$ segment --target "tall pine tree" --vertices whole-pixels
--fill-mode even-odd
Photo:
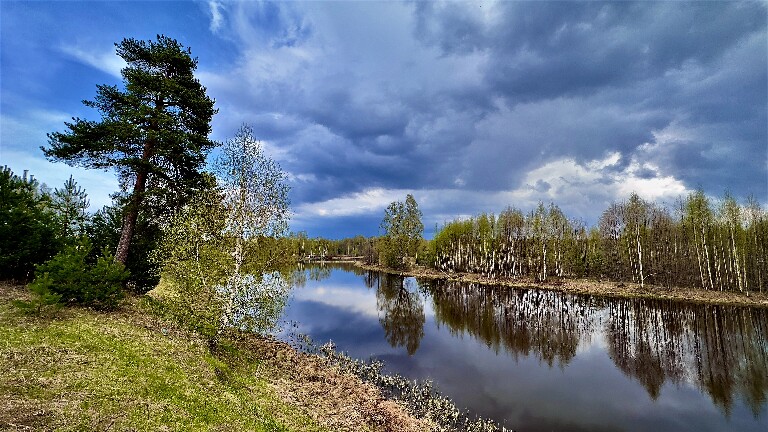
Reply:
[[[194,76],[198,60],[191,57],[191,51],[172,39],[158,34],[156,41],[125,39],[116,45],[118,54],[128,65],[121,71],[124,89],[108,85],[98,85],[96,99],[83,102],[86,106],[97,109],[101,115],[100,122],[75,118],[65,124],[69,131],[48,134],[49,148],[41,147],[49,159],[87,168],[114,169],[119,176],[123,190],[129,192],[123,217],[121,234],[114,260],[126,264],[138,216],[149,205],[176,207],[184,202],[190,191],[201,186],[203,179],[200,171],[208,152],[216,143],[208,139],[212,116],[216,113],[213,100],[206,95],[206,90]]]

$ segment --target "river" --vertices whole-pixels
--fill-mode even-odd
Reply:
[[[339,350],[361,360],[373,357],[385,361],[385,370],[413,379],[431,379],[441,392],[474,415],[490,418],[519,432],[540,431],[768,431],[768,309],[695,305],[666,301],[611,299],[532,289],[515,289],[442,281],[419,280],[360,270],[352,265],[312,266],[295,273],[294,284],[284,317],[289,327],[320,344],[332,340]]]

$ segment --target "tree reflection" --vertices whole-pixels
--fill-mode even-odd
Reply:
[[[516,290],[500,287],[491,287],[447,281],[432,281],[426,283],[433,300],[437,323],[446,325],[453,334],[466,333],[480,340],[498,353],[502,348],[516,358],[520,354],[527,356],[532,354],[551,367],[556,361],[559,366],[566,366],[574,356],[580,341],[589,339],[592,317],[587,313],[590,301],[587,297],[568,296],[553,292],[534,290]]]
[[[757,417],[765,405],[768,391],[768,345],[765,338],[768,333],[768,312],[764,309],[722,306],[695,306],[663,301],[636,300],[609,302],[610,320],[606,334],[610,354],[619,369],[643,384],[653,398],[657,397],[663,384],[667,381],[677,384],[690,382],[709,394],[715,404],[729,415],[737,397],[742,399]]]
[[[532,355],[551,366],[557,364],[563,367],[573,359],[580,344],[590,345],[593,337],[604,337],[609,355],[619,370],[642,385],[653,400],[659,396],[665,383],[693,385],[709,395],[714,403],[729,415],[737,398],[741,398],[757,417],[765,407],[768,396],[768,310],[761,308],[694,305],[654,300],[603,299],[538,290],[518,290],[501,287],[488,287],[442,280],[423,283],[432,298],[438,326],[445,324],[453,335],[469,334],[497,352],[504,350],[514,357]],[[395,299],[397,291],[382,289],[382,299]]]
[[[392,347],[404,346],[409,355],[413,355],[417,350],[424,335],[425,316],[423,302],[418,292],[414,287],[413,279],[407,279],[397,276],[385,274],[375,277],[366,277],[366,284],[370,286],[377,285],[376,295],[377,307],[380,312],[379,320],[385,332],[386,338]]]
[[[330,277],[333,269],[333,268],[341,266],[335,264],[331,265],[327,265],[324,263],[313,263],[308,265],[299,262],[293,270],[287,274],[288,280],[293,287],[302,288],[306,286],[307,281],[321,281]]]

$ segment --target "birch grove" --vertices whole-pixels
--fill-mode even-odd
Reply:
[[[680,200],[673,210],[643,199],[634,193],[625,201],[612,203],[602,214],[596,227],[589,228],[581,221],[569,218],[554,204],[546,206],[542,203],[526,215],[519,209],[507,208],[497,216],[486,214],[446,223],[436,234],[430,245],[430,264],[440,271],[476,273],[489,277],[524,278],[540,281],[561,277],[592,277],[669,287],[676,286],[746,292],[763,292],[768,282],[768,214],[753,198],[741,205],[729,194],[714,204],[703,192],[697,191]]]

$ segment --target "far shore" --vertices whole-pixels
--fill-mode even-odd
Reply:
[[[638,283],[580,278],[551,278],[545,283],[526,278],[513,279],[509,278],[494,278],[472,273],[447,273],[421,266],[417,266],[407,270],[396,270],[377,265],[366,264],[356,257],[336,257],[336,259],[315,262],[338,263],[351,263],[363,269],[419,278],[440,279],[469,283],[526,289],[531,288],[577,294],[619,298],[655,299],[681,301],[690,303],[758,307],[768,307],[768,292],[744,292],[705,290],[696,288],[668,287],[646,284],[642,287]]]

